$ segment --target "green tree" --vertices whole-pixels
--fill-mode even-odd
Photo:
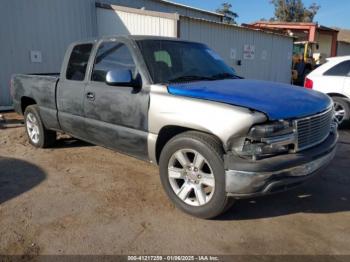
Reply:
[[[239,17],[238,14],[232,11],[232,4],[228,3],[229,2],[225,2],[223,3],[222,3],[221,7],[216,10],[216,12],[224,15],[223,22],[229,24],[236,24],[238,23],[234,20]]]
[[[302,1],[303,0],[269,0],[274,5],[275,9],[274,16],[271,20],[273,21],[296,22],[312,22],[320,7],[321,6],[315,3],[311,4],[307,9]]]

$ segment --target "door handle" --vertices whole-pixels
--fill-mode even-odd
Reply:
[[[86,98],[91,101],[94,101],[95,99],[95,94],[93,92],[90,92],[86,93]]]

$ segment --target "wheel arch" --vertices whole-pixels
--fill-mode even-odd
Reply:
[[[332,98],[334,97],[343,98],[343,99],[348,105],[350,108],[350,98],[340,93],[328,93],[326,94]]]
[[[159,163],[159,159],[162,151],[165,145],[174,137],[182,133],[190,131],[194,131],[210,135],[214,137],[219,141],[221,145],[224,149],[221,139],[220,139],[215,135],[211,133],[206,132],[202,130],[195,129],[181,126],[173,125],[170,125],[162,127],[158,134],[158,136],[155,145],[155,154],[156,160],[158,165]]]
[[[21,110],[23,115],[25,111],[28,106],[37,104],[37,103],[33,98],[25,96],[21,97]]]
[[[342,94],[338,93],[330,92],[332,93],[327,93],[328,96],[333,97],[340,97],[350,99],[348,97]]]

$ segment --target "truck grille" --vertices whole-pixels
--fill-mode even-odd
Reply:
[[[309,148],[318,144],[324,141],[328,136],[331,130],[331,126],[333,117],[333,108],[332,108],[324,112],[313,116],[295,120],[298,141],[297,146],[297,150],[295,151],[300,151]]]

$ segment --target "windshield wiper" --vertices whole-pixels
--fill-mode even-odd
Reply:
[[[211,76],[211,78],[216,80],[225,79],[240,79],[242,78],[238,76],[230,73],[221,73]]]
[[[189,75],[185,76],[182,76],[169,80],[169,82],[179,82],[196,81],[211,80],[215,80],[214,78],[210,77],[201,76],[195,75]]]

